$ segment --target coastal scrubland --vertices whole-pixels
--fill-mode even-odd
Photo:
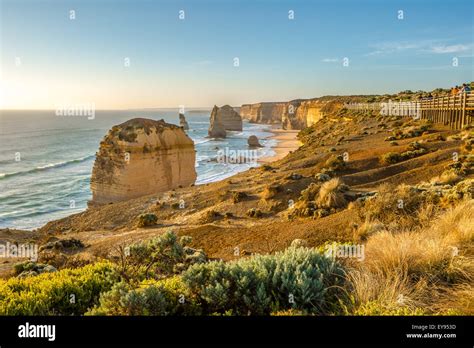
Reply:
[[[267,163],[219,182],[180,188],[163,193],[91,208],[81,213],[51,222],[34,232],[1,230],[0,238],[14,242],[32,241],[40,245],[39,259],[18,264],[3,263],[1,269],[4,280],[0,281],[0,314],[13,315],[404,315],[474,315],[474,151],[474,126],[467,126],[459,130],[421,120],[346,110],[339,101],[321,120],[299,132],[298,138],[302,146],[278,161]]]

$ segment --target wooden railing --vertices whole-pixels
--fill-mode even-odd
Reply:
[[[473,121],[474,111],[474,94],[472,91],[468,93],[460,93],[453,95],[436,98],[429,100],[421,100],[421,119],[428,119],[436,123],[441,123],[446,125],[450,125],[452,129],[458,129],[465,125],[470,123]]]
[[[466,93],[460,93],[452,95],[429,99],[423,99],[419,101],[407,102],[369,103],[350,103],[344,104],[344,107],[351,110],[368,111],[377,111],[386,116],[409,116],[417,118],[432,120],[432,122],[447,125],[454,129],[458,129],[474,121],[474,91]],[[396,115],[391,111],[395,109],[397,110]]]

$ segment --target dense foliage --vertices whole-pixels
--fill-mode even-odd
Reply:
[[[76,269],[67,269],[51,273],[43,273],[39,275],[23,278],[11,278],[5,281],[0,281],[0,315],[79,315],[84,313],[98,302],[100,293],[108,291],[118,279],[111,263],[102,262]]]
[[[342,269],[334,260],[326,257],[314,249],[298,247],[291,247],[282,252],[278,252],[274,255],[260,255],[228,263],[216,262],[195,265],[189,268],[183,275],[183,281],[202,304],[206,313],[222,313],[230,311],[234,314],[241,315],[253,314],[258,315],[268,314],[273,311],[293,308],[315,313],[324,312],[325,306],[336,291],[336,285],[342,281]]]

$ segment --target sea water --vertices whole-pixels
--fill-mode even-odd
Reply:
[[[144,110],[110,111],[96,111],[94,117],[76,116],[58,116],[55,111],[0,111],[0,228],[34,229],[40,227],[49,221],[86,210],[87,201],[91,199],[90,179],[96,152],[102,139],[111,127],[136,117],[150,118],[156,120],[163,119],[169,123],[178,124],[178,110],[166,109],[150,109]],[[255,161],[220,161],[218,155],[229,151],[238,151],[241,155],[248,152],[247,138],[251,135],[257,135],[263,147],[251,152],[259,158],[274,155],[272,148],[277,142],[270,138],[269,126],[248,123],[244,121],[243,132],[228,132],[227,138],[216,140],[207,138],[210,110],[198,110],[185,113],[190,129],[186,132],[195,142],[196,156],[197,185],[220,180],[259,164]]]

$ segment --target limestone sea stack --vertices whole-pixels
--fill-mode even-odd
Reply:
[[[229,105],[225,105],[217,109],[217,116],[221,121],[227,131],[242,131],[243,128],[241,116]]]
[[[188,186],[196,181],[194,142],[189,138],[181,127],[167,123],[163,120],[155,120],[140,118],[134,118],[112,128],[101,142],[99,150],[96,154],[91,180],[92,197],[91,204],[104,204],[116,202],[165,191],[182,186]]]
[[[184,114],[180,113],[179,114],[179,118],[180,126],[183,127],[184,130],[189,130],[189,126],[188,123],[185,118]]]
[[[219,107],[215,106],[211,112],[210,119],[210,125],[208,131],[208,136],[212,138],[225,138],[226,136],[226,130],[218,114]]]
[[[230,105],[225,105],[221,107],[214,106],[214,107],[211,113],[211,119],[213,118],[218,119],[223,126],[226,131],[242,131],[243,128],[242,119],[239,113],[235,111]]]
[[[258,139],[257,136],[253,135],[250,135],[248,139],[248,146],[251,147],[262,147],[262,145],[260,144]]]

